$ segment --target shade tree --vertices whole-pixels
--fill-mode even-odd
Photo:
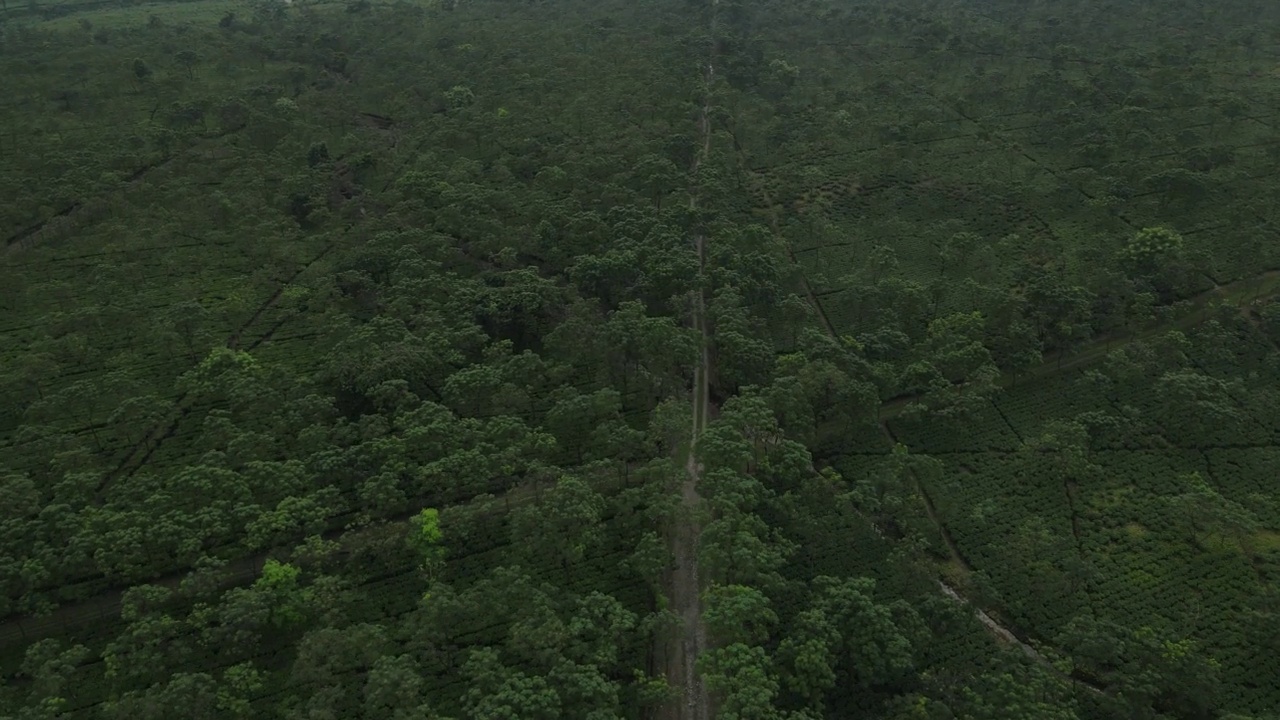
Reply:
[[[650,315],[640,301],[628,301],[621,304],[618,310],[609,316],[602,329],[601,337],[609,351],[611,374],[624,396],[633,390],[638,392],[641,399],[640,406],[645,409],[684,386],[687,369],[693,365],[698,345],[693,331],[676,323],[674,318]]]
[[[364,678],[389,651],[389,642],[385,628],[376,624],[360,623],[341,628],[319,628],[306,633],[300,640],[290,670],[290,679],[303,690],[285,704],[286,716],[309,717],[324,713],[342,714],[359,711],[362,706],[360,695]]]
[[[512,544],[522,549],[519,554],[530,567],[556,568],[568,579],[575,575],[575,566],[602,541],[603,528],[601,522],[606,505],[604,498],[582,479],[571,476],[563,476],[536,501],[513,511],[511,526]]]
[[[143,718],[147,720],[158,720],[178,714],[198,720],[211,720],[217,717],[218,686],[216,680],[207,673],[175,673],[164,682],[154,684],[144,690],[132,690],[104,703],[104,715],[113,720],[124,720],[128,718]]]
[[[519,718],[523,720],[556,720],[562,717],[561,698],[545,677],[532,676],[504,665],[497,652],[490,648],[474,649],[462,670],[470,685],[463,702],[468,717],[486,720],[497,720],[501,718]]]
[[[34,642],[26,648],[21,661],[20,674],[31,682],[26,694],[26,706],[32,710],[32,717],[58,717],[68,708],[68,696],[73,689],[71,684],[79,666],[91,657],[90,649],[82,645],[65,646],[60,640],[49,638]]]
[[[1092,336],[1094,295],[1088,288],[1074,282],[1062,270],[1030,267],[1024,272],[1022,280],[1024,298],[1023,315],[1036,328],[1040,341],[1045,349],[1058,351],[1059,359],[1074,350]]]
[[[1182,235],[1168,226],[1144,227],[1137,232],[1117,251],[1116,258],[1121,268],[1134,280],[1147,284],[1152,287],[1163,301],[1168,302],[1178,294],[1186,292],[1194,269],[1189,262],[1192,258]],[[1198,271],[1202,272],[1207,268],[1201,267]]]
[[[1238,379],[1225,379],[1212,376],[1190,368],[1163,373],[1153,385],[1153,393],[1158,402],[1152,414],[1160,426],[1161,433],[1173,443],[1184,446],[1194,446],[1207,442],[1208,428],[1214,428],[1215,432],[1230,431],[1248,420],[1248,415],[1237,399],[1245,394],[1243,383]]]
[[[1226,541],[1234,542],[1245,552],[1253,552],[1252,540],[1259,527],[1259,521],[1255,514],[1236,501],[1226,498],[1210,485],[1198,471],[1177,476],[1173,486],[1180,492],[1169,497],[1169,504],[1193,544],[1202,545]]]
[[[363,686],[363,716],[376,720],[407,720],[421,718],[425,720],[433,717],[426,701],[424,684],[419,665],[411,654],[386,654],[376,659],[370,668]]]
[[[413,331],[400,321],[381,316],[355,330],[336,345],[320,375],[320,381],[339,391],[345,391],[362,400],[384,381],[403,380],[408,381],[410,390],[422,397],[441,399],[440,380],[462,365],[463,356],[447,328],[435,328]]]
[[[708,689],[716,694],[720,713],[730,718],[752,718],[762,720],[774,720],[781,717],[775,703],[780,689],[780,685],[766,649],[758,646],[736,643],[702,653],[697,662],[698,672]]]
[[[699,564],[709,581],[727,584],[744,584],[773,590],[783,581],[779,571],[785,566],[788,556],[795,551],[795,545],[786,540],[778,530],[770,527],[760,516],[751,513],[733,512],[714,519],[702,529],[698,550]]]
[[[769,599],[759,589],[744,585],[713,585],[704,592],[703,599],[704,605],[703,618],[718,645],[727,646],[739,643],[747,645],[762,645],[767,641],[780,620],[770,605]]]
[[[1041,666],[1030,663],[1019,664],[1006,661],[993,663],[994,667],[965,683],[957,692],[958,698],[952,705],[963,717],[979,720],[996,720],[1003,718],[1026,720],[1041,717],[1051,720],[1078,720],[1081,716],[1078,702],[1071,696],[1067,685]]]
[[[762,322],[751,315],[740,292],[733,285],[719,290],[707,306],[707,314],[712,342],[711,353],[716,374],[713,378],[717,392],[732,395],[747,386],[767,384],[774,359],[774,353]]]
[[[186,623],[161,607],[146,608],[147,603],[141,601],[141,595],[147,595],[152,603],[163,600],[169,595],[166,591],[144,590],[132,590],[127,609],[127,630],[107,645],[102,654],[106,677],[114,689],[121,691],[134,687],[145,687],[153,678],[165,675],[165,668],[180,667],[189,659],[195,649],[189,637]]]
[[[219,679],[217,695],[217,708],[237,720],[243,720],[252,716],[251,698],[256,697],[263,687],[263,673],[251,662],[242,662],[230,666],[224,669]]]
[[[933,417],[962,417],[977,412],[989,396],[996,391],[999,373],[991,354],[983,342],[984,323],[981,313],[955,313],[930,321],[926,335],[913,350],[914,360],[901,372],[901,389],[918,397],[918,412],[926,410]]]
[[[1210,717],[1220,688],[1220,669],[1218,661],[1202,652],[1196,643],[1175,633],[1144,626],[1134,628],[1124,627],[1108,620],[1082,616],[1072,620],[1055,639],[1055,644],[1069,655],[1075,669],[1108,688],[1101,704],[1106,717],[1158,718],[1163,716],[1186,719]]]
[[[446,559],[447,550],[444,541],[443,533],[440,527],[439,511],[435,508],[424,508],[410,520],[411,529],[407,541],[409,546],[420,559],[420,567],[428,578],[434,578],[441,570]]]

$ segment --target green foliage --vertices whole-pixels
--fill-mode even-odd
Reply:
[[[251,718],[252,709],[248,698],[261,690],[263,685],[262,674],[252,663],[241,663],[227,668],[222,675],[217,703],[219,709],[236,718]]]
[[[778,716],[773,703],[781,687],[771,671],[768,656],[764,648],[737,643],[708,651],[698,658],[698,671],[703,680],[711,690],[721,695],[720,713],[727,718],[769,718]]]
[[[308,606],[312,597],[312,592],[300,584],[301,569],[290,564],[269,559],[264,562],[261,575],[253,584],[253,590],[262,595],[270,610],[270,623],[280,627],[298,626],[304,620],[309,610]]]
[[[963,708],[961,716],[975,720],[995,720],[999,718],[1045,718],[1053,720],[1076,720],[1082,716],[1073,707],[1074,703],[1063,683],[1040,668],[1000,669],[984,674],[962,690],[962,699],[959,705]]]
[[[1214,705],[1219,687],[1219,663],[1196,652],[1193,643],[1146,626],[1133,629],[1121,628],[1111,623],[1079,618],[1067,627],[1059,641],[1074,655],[1076,664],[1095,677],[1114,682],[1118,704],[1132,714],[1151,706],[1174,708],[1177,717],[1204,717]]]
[[[720,644],[727,645],[738,643],[749,645],[759,645],[768,640],[772,629],[778,622],[778,617],[769,606],[768,598],[754,588],[741,585],[713,585],[704,595],[703,617],[708,627]]]
[[[454,109],[459,109],[467,107],[475,102],[475,94],[469,87],[462,85],[456,85],[445,92],[445,98],[450,107]]]
[[[432,577],[439,572],[445,560],[446,548],[444,544],[444,536],[439,524],[439,511],[434,508],[424,508],[410,519],[411,530],[408,540],[409,547],[419,557],[422,568]]]
[[[1184,240],[1180,234],[1167,227],[1153,227],[1143,229],[1136,233],[1118,253],[1118,258],[1125,269],[1137,276],[1144,277],[1153,276],[1181,258],[1184,246]]]
[[[36,1],[5,5],[0,64],[8,82],[0,113],[0,308],[8,322],[0,336],[0,574],[3,717],[611,718],[673,711],[685,676],[646,661],[677,656],[700,591],[707,645],[697,663],[720,716],[746,718],[1230,717],[1280,706],[1275,599],[1277,390],[1274,223],[1274,87],[1258,28],[1277,24],[1275,2],[1168,7],[1154,24],[1144,9],[992,1],[981,14],[937,4],[548,3],[308,4],[254,0],[247,11],[187,3],[134,7]],[[1103,691],[1074,688],[1037,660],[1001,651],[970,611],[937,593],[938,573],[997,620]]]

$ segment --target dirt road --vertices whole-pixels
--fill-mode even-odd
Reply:
[[[702,467],[697,459],[697,442],[707,424],[709,415],[710,335],[705,312],[706,300],[702,289],[694,291],[691,324],[699,332],[701,350],[694,371],[692,399],[692,424],[680,493],[680,504],[669,538],[675,562],[668,588],[670,608],[680,617],[679,635],[660,649],[665,676],[678,695],[660,714],[665,720],[712,720],[710,696],[696,669],[697,658],[709,646],[701,606],[701,583],[697,559],[698,543],[702,527],[703,504],[697,488]],[[701,161],[710,153],[711,131],[710,126],[711,88],[715,78],[714,46],[705,71],[706,92],[698,121],[701,151],[693,161],[690,175],[696,177]],[[707,236],[700,232],[693,239],[700,269],[705,268]],[[697,196],[691,187],[689,201],[691,209],[697,208]]]

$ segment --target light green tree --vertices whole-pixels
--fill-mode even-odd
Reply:
[[[443,568],[446,555],[446,549],[439,521],[439,511],[434,508],[424,508],[410,520],[411,531],[408,537],[408,544],[420,559],[419,567],[430,579],[434,579]]]
[[[300,583],[301,569],[290,564],[268,559],[264,563],[261,575],[253,584],[253,590],[266,598],[270,609],[268,622],[280,628],[294,626],[302,622],[309,612],[312,593]]]

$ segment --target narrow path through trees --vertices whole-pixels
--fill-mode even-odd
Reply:
[[[708,422],[710,407],[710,334],[706,319],[705,289],[698,287],[693,292],[691,323],[700,335],[700,354],[694,373],[692,396],[692,424],[680,493],[680,501],[669,539],[675,563],[668,589],[670,607],[680,619],[679,635],[661,656],[665,663],[664,674],[677,693],[675,701],[667,706],[664,717],[676,720],[711,720],[712,716],[708,692],[696,670],[697,657],[707,648],[707,634],[701,611],[701,583],[697,559],[703,507],[697,487],[701,470],[697,457],[697,443]],[[713,42],[708,59],[704,79],[704,97],[698,120],[700,147],[690,170],[691,182],[696,184],[700,164],[710,154],[711,134],[710,121],[715,59],[714,33],[716,0],[712,0],[711,26]],[[693,239],[701,276],[706,264],[706,232],[700,228]],[[691,185],[689,195],[690,210],[697,209],[696,185]]]

